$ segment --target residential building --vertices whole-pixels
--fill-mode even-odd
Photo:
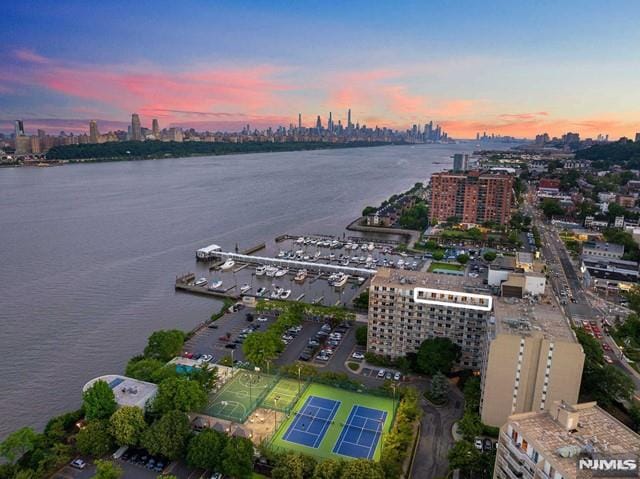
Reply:
[[[25,155],[31,153],[31,140],[29,136],[22,135],[15,137],[15,151],[16,155]]]
[[[636,198],[635,196],[629,195],[616,195],[616,200],[615,200],[617,204],[625,208],[632,208],[635,206]]]
[[[453,172],[463,172],[468,170],[469,155],[467,154],[457,153],[453,155]]]
[[[583,242],[582,249],[582,257],[589,256],[597,258],[602,258],[621,259],[624,253],[624,246],[617,244],[598,241]]]
[[[100,136],[98,128],[97,123],[95,120],[91,120],[89,124],[89,142],[92,143],[98,143],[99,141]]]
[[[637,132],[635,135],[635,142],[640,142],[640,132]]]
[[[455,217],[462,223],[469,224],[480,224],[488,222],[507,224],[511,217],[513,176],[506,174],[495,174],[479,171],[470,171],[468,172],[445,172],[435,173],[431,178],[431,193],[430,212],[431,222],[435,223]]]
[[[152,134],[154,138],[154,139],[159,140],[160,138],[160,131],[158,119],[153,119],[152,122]]]
[[[380,268],[372,280],[370,288],[368,322],[368,351],[378,354],[393,357],[403,356],[416,351],[426,338],[446,337],[460,346],[462,352],[459,367],[480,370],[487,325],[491,313],[493,298],[480,279],[464,275],[453,275]]]
[[[509,415],[524,412],[548,410],[556,399],[574,403],[578,398],[584,361],[584,352],[567,320],[563,315],[553,295],[547,295],[535,300],[531,298],[523,299],[504,297],[495,300],[492,320],[487,329],[488,333],[486,354],[483,358],[481,416],[483,423],[498,427],[505,423]]]
[[[138,113],[132,114],[131,129],[131,140],[136,141],[142,141],[143,139],[140,119]]]
[[[29,148],[31,153],[34,154],[40,154],[41,152],[40,139],[39,137],[34,135],[29,137],[29,144],[30,142]]]
[[[23,120],[15,120],[14,127],[14,135],[16,138],[20,136],[25,136],[25,133],[24,124]]]
[[[523,413],[511,415],[500,430],[494,473],[494,479],[572,479],[596,477],[613,477],[612,475],[581,468],[579,459],[613,459],[632,458],[636,460],[640,452],[640,436],[599,407],[594,402],[570,405],[566,402],[557,401],[548,411]]]

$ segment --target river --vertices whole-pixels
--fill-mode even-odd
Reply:
[[[406,190],[418,181],[426,182],[432,173],[450,167],[454,152],[472,153],[474,143],[447,145],[394,146],[335,150],[68,165],[59,167],[0,169],[0,427],[0,439],[21,425],[42,428],[49,417],[79,407],[83,383],[98,375],[122,372],[128,359],[142,350],[150,332],[164,328],[191,329],[219,308],[218,301],[174,292],[173,283],[177,273],[194,270],[194,250],[214,242],[226,248],[247,247],[282,233],[342,233],[344,227],[367,205],[376,205],[394,193]],[[482,147],[507,148],[499,144]]]

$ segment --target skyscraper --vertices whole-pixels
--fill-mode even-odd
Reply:
[[[98,143],[99,135],[99,133],[97,123],[95,120],[91,120],[89,124],[89,142],[92,143]]]
[[[15,135],[16,137],[25,135],[24,125],[23,120],[16,120],[15,123]]]
[[[159,140],[160,138],[160,134],[159,123],[157,119],[153,119],[152,122],[152,133],[155,139]]]
[[[333,127],[332,112],[329,112],[328,125],[327,127],[330,132],[333,132]]]
[[[351,129],[352,128],[351,115],[351,109],[348,109],[347,127],[347,129]]]
[[[299,112],[298,119],[298,130],[301,130],[302,128],[301,112],[300,114]]]
[[[635,134],[635,142],[640,142],[640,132],[639,132]]]
[[[457,153],[453,155],[453,172],[463,172],[468,170],[468,154]]]
[[[317,118],[316,124],[316,128],[318,131],[319,133],[322,129],[322,124],[320,115],[318,115]]]
[[[142,133],[140,119],[138,113],[132,114],[131,133],[131,140],[136,141],[142,141]]]

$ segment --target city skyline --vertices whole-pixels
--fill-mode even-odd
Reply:
[[[127,7],[127,17],[122,19],[119,4],[98,5],[69,2],[53,7],[43,2],[7,5],[0,23],[4,48],[0,56],[5,67],[0,76],[0,128],[8,132],[17,117],[48,131],[72,130],[92,119],[119,125],[130,112],[138,112],[144,125],[157,118],[166,125],[204,130],[232,130],[248,123],[259,128],[296,124],[298,111],[311,127],[318,112],[357,110],[362,124],[403,130],[432,117],[455,138],[474,138],[477,131],[531,138],[544,131],[555,137],[572,130],[587,138],[603,134],[632,137],[638,129],[640,96],[635,87],[634,73],[640,57],[634,46],[640,42],[640,34],[632,25],[640,6],[622,2],[607,11],[606,19],[586,3],[566,2],[558,6],[517,6],[501,2],[488,6],[466,2],[445,6],[410,2],[372,7],[365,3],[342,4],[338,13],[328,4],[287,6],[277,3],[238,2],[207,8],[187,2],[174,6],[142,3]],[[309,32],[318,34],[319,41],[308,41]]]

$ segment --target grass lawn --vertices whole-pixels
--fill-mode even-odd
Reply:
[[[428,271],[431,272],[438,270],[459,271],[463,271],[465,267],[462,265],[454,263],[432,262],[429,267]]]
[[[273,438],[271,445],[278,450],[287,450],[311,455],[319,459],[350,459],[350,457],[339,455],[332,452],[339,438],[343,428],[343,424],[347,422],[353,406],[358,405],[387,412],[385,421],[382,427],[382,435],[379,439],[373,456],[373,460],[379,460],[384,434],[390,430],[394,416],[393,411],[394,404],[393,399],[371,395],[364,393],[357,393],[343,390],[329,386],[315,384],[311,384],[302,395],[292,410],[292,414],[283,422]],[[295,413],[301,409],[309,396],[314,396],[341,402],[333,419],[319,445],[315,448],[284,440],[284,436],[295,419]]]

